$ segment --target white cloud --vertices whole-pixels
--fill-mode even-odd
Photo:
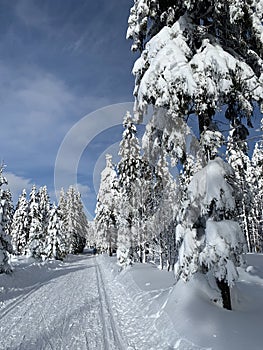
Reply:
[[[87,199],[89,196],[90,191],[91,191],[89,186],[88,185],[84,185],[80,183],[78,183],[76,187],[79,192],[80,192],[82,199]]]
[[[25,189],[29,195],[30,190],[31,191],[33,184],[31,179],[29,179],[22,177],[10,172],[4,172],[4,175],[8,181],[7,189],[8,188],[9,188],[12,194],[13,199],[14,203],[15,204],[23,189]]]

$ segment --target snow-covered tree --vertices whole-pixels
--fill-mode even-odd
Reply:
[[[143,243],[140,234],[142,234],[141,226],[142,202],[142,186],[143,180],[141,172],[142,168],[142,161],[140,151],[141,147],[137,135],[137,130],[135,125],[129,112],[127,112],[123,120],[123,124],[124,130],[120,144],[119,155],[121,158],[118,164],[118,170],[120,191],[119,212],[118,248],[117,254],[119,263],[123,265],[138,260],[143,248],[141,243]]]
[[[97,238],[95,226],[95,222],[94,221],[90,221],[88,222],[87,235],[86,244],[88,247],[92,247],[97,246]]]
[[[47,259],[51,259],[62,260],[67,254],[67,238],[62,230],[62,221],[60,215],[60,210],[54,203],[50,211],[45,245],[45,255]]]
[[[262,172],[263,166],[263,139],[255,144],[255,148],[254,149],[250,167],[248,170],[248,181],[251,187],[253,202],[252,214],[253,214],[252,220],[250,220],[251,227],[253,240],[255,243],[254,251],[261,252],[263,251],[263,170]],[[262,132],[263,130],[263,122],[262,124]]]
[[[163,268],[166,261],[168,270],[173,269],[177,258],[177,249],[175,231],[175,225],[179,201],[178,194],[178,190],[175,181],[170,172],[166,158],[163,154],[159,159],[156,167],[157,179],[153,194],[158,197],[156,204],[157,206],[156,210],[153,216],[149,218],[150,226],[154,225],[152,229],[154,233],[153,242],[159,254],[160,267]]]
[[[253,100],[261,102],[263,98],[262,69],[263,28],[261,23],[262,19],[262,5],[260,0],[249,1],[231,0],[225,1],[191,0],[183,1],[135,0],[130,13],[127,37],[133,39],[132,50],[141,50],[141,56],[135,64],[133,72],[136,78],[135,94],[135,111],[140,119],[151,103],[155,108],[155,112],[151,127],[163,130],[163,142],[168,146],[174,136],[166,132],[178,118],[186,119],[189,114],[195,113],[199,121],[200,136],[207,129],[214,130],[213,117],[218,108],[223,105],[228,105],[226,116],[233,121],[242,116],[250,118],[253,112]],[[180,146],[177,141],[172,148]],[[161,108],[166,111],[160,113]],[[174,127],[171,131],[175,132]]]
[[[106,156],[106,165],[105,169],[101,172],[101,179],[99,191],[97,196],[97,200],[95,222],[95,226],[97,231],[98,237],[98,244],[102,250],[107,249],[110,257],[115,249],[116,251],[117,243],[117,225],[118,185],[117,174],[112,163],[112,156],[108,154]]]
[[[255,250],[255,243],[252,236],[250,221],[252,218],[251,213],[253,206],[253,197],[251,187],[249,181],[248,174],[250,167],[250,160],[247,153],[248,149],[246,141],[235,138],[235,129],[232,129],[229,136],[228,141],[227,154],[226,152],[227,159],[234,171],[237,184],[240,189],[241,189],[242,195],[237,204],[237,211],[240,223],[242,226],[246,239],[249,253]]]
[[[47,186],[42,186],[44,187],[40,187],[38,191],[39,203],[40,219],[42,224],[42,228],[44,236],[47,234],[47,227],[49,222],[50,202]]]
[[[66,194],[63,188],[61,188],[59,198],[58,206],[60,210],[60,214],[62,222],[62,224],[61,228],[64,233],[67,234],[67,201]],[[68,247],[69,245],[69,237],[68,239]]]
[[[9,188],[8,187],[5,191],[6,205],[6,223],[5,228],[4,228],[6,233],[10,236],[11,232],[11,228],[14,212],[14,207],[12,198],[12,194]]]
[[[14,214],[11,227],[11,232],[12,242],[14,249],[15,254],[21,255],[25,255],[26,253],[26,248],[28,241],[29,232],[28,221],[28,206],[26,190],[24,189],[18,200],[17,206],[15,211]]]
[[[85,217],[83,205],[81,199],[80,193],[73,187],[75,186],[70,186],[66,194],[66,205],[64,209],[67,212],[63,212],[63,208],[61,209],[62,213],[63,223],[63,230],[65,229],[67,234],[68,240],[68,245],[69,253],[75,254],[82,253],[86,243],[87,220],[82,219]],[[63,202],[62,198],[59,203]]]
[[[41,220],[41,217],[39,205],[39,196],[37,192],[36,186],[34,185],[30,193],[29,205],[28,220],[29,229],[27,249],[27,255],[34,258],[38,259],[42,259],[44,253],[45,237]]]
[[[242,262],[242,255],[246,250],[245,238],[238,222],[235,221],[236,215],[236,201],[238,197],[238,192],[233,179],[234,175],[232,168],[220,158],[216,158],[208,162],[207,166],[202,169],[193,176],[188,188],[188,198],[185,202],[178,219],[180,224],[177,227],[177,239],[180,245],[178,262],[176,268],[176,274],[186,280],[194,273],[199,272],[206,274],[212,274],[216,280],[218,286],[221,292],[223,304],[226,309],[231,309],[230,289],[237,279],[238,275],[236,267],[240,266]]]
[[[5,231],[10,219],[9,214],[9,209],[10,205],[9,201],[10,197],[6,190],[3,190],[2,187],[3,185],[7,184],[7,180],[3,175],[3,164],[0,168],[0,273],[10,273],[12,269],[9,264],[9,260],[8,253],[13,253],[13,248],[11,243],[11,239]]]
[[[187,159],[188,137],[190,132],[187,124],[190,118],[196,116],[199,127],[199,158],[203,167],[208,161],[208,166],[193,176],[190,186],[194,183],[198,184],[197,178],[203,178],[209,183],[206,170],[217,169],[222,176],[221,181],[223,192],[228,188],[222,179],[230,174],[230,170],[215,157],[222,142],[222,136],[215,120],[216,111],[220,111],[231,127],[235,128],[239,140],[244,140],[246,136],[243,132],[245,130],[244,119],[251,128],[251,120],[254,110],[255,103],[262,104],[263,98],[263,64],[262,57],[263,41],[262,8],[261,0],[229,0],[225,1],[193,0],[172,1],[152,0],[135,0],[130,13],[127,37],[133,39],[132,50],[138,50],[142,53],[134,65],[135,85],[134,93],[135,99],[134,112],[138,121],[142,120],[149,106],[153,106],[153,117],[147,125],[143,141],[143,148],[150,159],[156,163],[160,154],[166,151],[175,165],[179,159],[184,166]],[[235,237],[242,236],[238,223],[231,223],[235,206],[231,208],[232,214],[227,213],[227,208],[219,205],[222,201],[220,188],[216,187],[220,191],[216,193],[212,187],[207,188],[204,199],[214,195],[209,203],[205,201],[206,209],[202,213],[202,188],[199,184],[189,209],[189,216],[181,214],[181,225],[177,229],[178,236],[183,238],[180,252],[184,251],[183,246],[192,246],[187,257],[181,254],[178,265],[183,267],[184,273],[195,270],[195,257],[199,263],[200,243],[204,252],[203,238],[209,243],[209,232],[221,237],[224,242],[225,251],[236,258],[226,259],[223,250],[221,260],[219,245],[215,247],[216,254],[210,262],[203,257],[202,265],[213,272],[222,291],[227,289],[232,280],[221,271],[230,271],[230,267],[238,263],[237,254],[242,252],[243,244],[232,247],[228,237],[221,233],[225,220],[229,220]],[[208,210],[215,208],[223,212],[220,218],[216,218]],[[187,190],[186,197],[191,202],[190,192]],[[235,261],[228,266],[224,265],[226,261]],[[183,206],[182,213],[187,212]],[[225,306],[227,303],[223,295]],[[233,200],[233,205],[238,204]],[[220,264],[216,263],[219,258]]]

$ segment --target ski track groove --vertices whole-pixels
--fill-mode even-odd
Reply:
[[[103,331],[103,335],[104,349],[106,350],[110,350],[108,347],[108,338],[107,333],[108,333],[106,325],[104,310],[102,302],[102,295],[100,287],[100,284],[98,270],[97,266],[95,266],[96,277],[97,281],[97,287],[99,296],[100,308],[100,314],[102,322]]]
[[[59,332],[60,337],[61,339],[60,350],[63,350],[63,336],[65,331],[66,325],[66,323],[68,319],[70,305],[72,305],[72,303],[71,301],[75,298],[73,298],[75,294],[75,288],[73,288],[70,297],[70,302],[68,302],[66,308],[63,320],[61,332]],[[72,276],[70,276],[71,281],[72,280]]]
[[[105,302],[106,307],[108,312],[111,328],[114,341],[117,347],[117,349],[121,350],[126,348],[121,340],[120,334],[117,327],[116,328],[116,323],[114,319],[113,312],[112,308],[111,308],[109,300],[105,287],[104,279],[103,279],[101,270],[99,264],[97,264],[97,271],[101,281],[101,286],[103,291]],[[98,285],[99,287],[99,282]]]
[[[50,274],[46,280],[36,285],[26,294],[18,297],[12,301],[4,308],[0,320],[0,338],[4,340],[0,342],[0,350],[67,350],[127,350],[122,340],[110,303],[101,269],[94,256],[89,258],[83,257],[65,265],[64,274],[54,277],[55,272]]]
[[[42,335],[43,338],[45,342],[49,344],[51,349],[51,350],[55,350],[51,342],[50,341],[46,331],[48,331],[49,334],[49,327],[44,316],[42,312],[40,310],[40,314],[43,321],[44,326],[45,324],[46,329]]]

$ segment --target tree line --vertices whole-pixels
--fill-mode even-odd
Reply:
[[[20,256],[31,257],[41,261],[48,259],[55,259],[62,260],[69,254],[77,254],[83,252],[89,232],[91,228],[86,217],[81,199],[80,193],[71,185],[66,192],[61,190],[58,206],[54,203],[51,205],[46,185],[37,189],[35,185],[33,186],[28,199],[26,190],[23,190],[18,200],[16,207],[13,206],[11,193],[9,189],[4,189],[2,185],[7,185],[7,180],[3,175],[3,166],[0,169],[0,273],[7,273],[12,271],[11,267],[9,263],[9,254]]]

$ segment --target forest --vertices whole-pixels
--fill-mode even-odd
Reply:
[[[135,99],[133,116],[128,112],[123,121],[124,130],[119,149],[120,162],[112,165],[110,154],[106,158],[106,167],[102,172],[95,219],[98,244],[111,254],[116,250],[119,264],[123,267],[134,263],[152,261],[161,267],[174,270],[176,279],[188,280],[194,274],[198,272],[206,276],[212,276],[221,292],[223,307],[231,309],[230,289],[238,278],[237,267],[242,266],[245,252],[262,252],[263,225],[262,206],[263,166],[262,115],[260,111],[263,99],[262,22],[262,1],[176,1],[136,0],[130,11],[128,23],[127,38],[132,40],[132,49],[140,54],[133,67],[135,82],[134,95]],[[136,136],[136,123],[142,122],[150,107],[154,109],[141,143]],[[261,136],[255,144],[253,150],[248,150],[249,129],[253,130],[254,120],[259,126],[261,118]],[[189,125],[192,118],[196,119],[197,131],[194,138]],[[179,177],[173,178],[170,169],[177,166],[180,171]]]
[[[111,155],[107,155],[105,168],[101,174],[101,185],[98,193],[95,217],[95,228],[87,221],[79,193],[71,186],[66,193],[62,192],[58,204],[50,205],[46,187],[33,188],[29,196],[23,190],[15,209],[12,205],[11,192],[2,188],[6,182],[2,166],[0,176],[0,272],[11,272],[8,254],[23,255],[41,260],[52,259],[63,259],[68,253],[81,253],[85,245],[96,246],[99,252],[107,251],[110,256],[116,253],[121,270],[133,264],[151,262],[168,271],[174,271],[175,279],[187,281],[195,274],[202,274],[206,279],[215,283],[221,292],[220,302],[225,309],[232,309],[230,291],[238,279],[238,267],[243,266],[246,253],[263,253],[263,123],[262,119],[263,87],[263,59],[262,0],[195,1],[134,0],[128,21],[127,39],[132,40],[132,51],[136,51],[139,57],[135,63],[132,72],[135,80],[134,97],[134,110],[126,113],[123,120],[124,131],[119,146],[119,163],[113,164]],[[153,111],[151,119],[147,123],[142,141],[138,140],[136,125],[142,122],[151,107]],[[254,123],[261,130],[259,139],[253,138]],[[190,123],[194,119],[196,127],[195,133],[191,131]],[[176,167],[178,175],[173,174]]]

